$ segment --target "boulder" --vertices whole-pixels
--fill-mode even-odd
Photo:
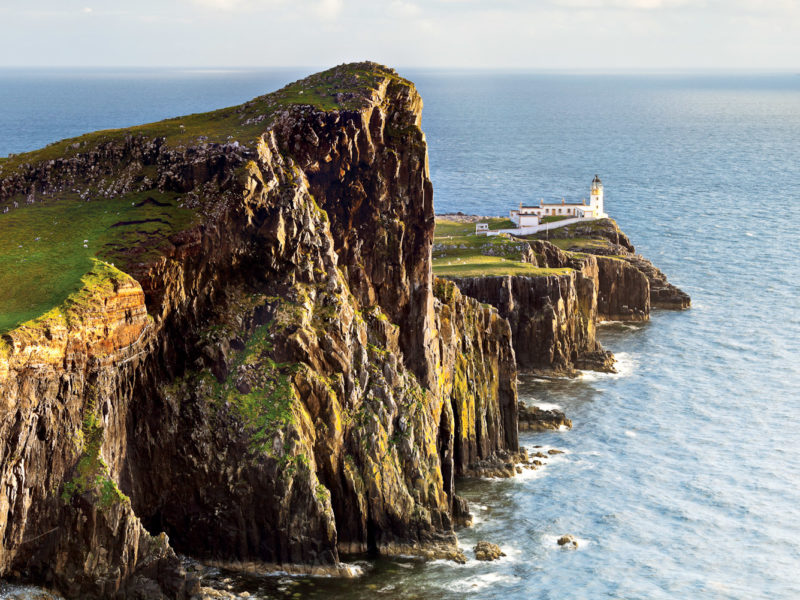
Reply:
[[[479,541],[474,548],[475,556],[476,560],[483,561],[491,561],[499,559],[501,557],[506,556],[506,554],[502,552],[499,546],[487,541]]]

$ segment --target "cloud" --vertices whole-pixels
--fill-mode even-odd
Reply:
[[[588,9],[594,9],[615,8],[637,10],[653,10],[679,7],[691,4],[690,0],[551,0],[552,4],[565,8]],[[694,6],[705,4],[705,2],[694,2]]]
[[[411,17],[416,16],[421,13],[421,8],[416,4],[402,0],[394,0],[390,3],[389,10],[390,14],[399,17]]]
[[[313,4],[312,9],[317,16],[323,19],[335,19],[341,13],[343,6],[343,0],[319,0]]]
[[[286,0],[189,0],[191,3],[214,10],[224,11],[239,10],[245,10],[252,11],[267,8],[272,8],[278,5],[284,4]]]
[[[82,10],[82,12],[88,14],[93,12],[93,9],[90,7],[84,7]]]

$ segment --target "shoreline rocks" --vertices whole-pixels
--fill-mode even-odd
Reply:
[[[572,421],[566,417],[563,412],[555,409],[550,410],[546,410],[533,406],[527,406],[523,401],[519,401],[519,425],[520,431],[535,431],[558,430],[563,427],[568,429],[572,429]]]

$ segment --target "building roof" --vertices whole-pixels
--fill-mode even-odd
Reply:
[[[584,206],[586,204],[582,201],[580,202],[564,202],[566,203],[558,202],[544,202],[540,205],[538,204],[529,206],[525,205],[521,206],[521,209],[536,209],[544,207],[580,206]]]

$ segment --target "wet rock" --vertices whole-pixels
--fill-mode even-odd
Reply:
[[[578,548],[578,543],[574,536],[568,534],[562,536],[557,540],[557,544],[562,547],[573,548]]]
[[[563,427],[572,429],[572,421],[566,417],[562,411],[556,410],[546,410],[533,406],[528,407],[524,402],[519,401],[519,413],[518,417],[520,430],[540,431],[549,430],[557,430]],[[536,456],[540,455],[542,453],[537,453]]]
[[[493,561],[505,556],[507,555],[502,552],[499,546],[487,541],[479,541],[474,548],[475,558],[480,561]]]
[[[467,527],[471,526],[473,522],[473,518],[469,510],[468,503],[463,497],[454,494],[453,501],[453,508],[452,512],[454,525],[458,526]]]
[[[565,452],[564,451],[552,448],[547,451],[548,454],[551,455],[563,454]]]

